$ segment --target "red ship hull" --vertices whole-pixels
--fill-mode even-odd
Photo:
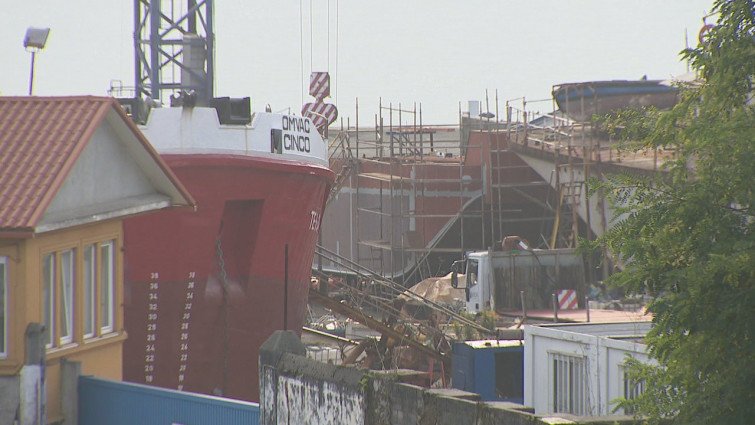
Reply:
[[[129,336],[124,347],[124,380],[251,401],[258,401],[258,349],[273,331],[281,329],[300,331],[304,319],[314,250],[324,206],[334,175],[327,167],[307,163],[240,156],[204,155],[165,155],[161,156],[197,201],[197,211],[169,210],[129,219],[124,223],[125,269],[125,326]]]

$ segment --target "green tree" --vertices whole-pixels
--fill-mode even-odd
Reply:
[[[634,365],[631,376],[644,381],[645,391],[638,399],[624,401],[623,406],[646,417],[651,423],[666,422],[685,424],[755,424],[755,103],[753,85],[755,73],[755,3],[751,0],[715,0],[713,8],[717,22],[696,48],[683,51],[682,55],[698,73],[701,81],[686,85],[680,102],[669,112],[653,111],[640,117],[630,112],[617,117],[625,137],[641,136],[642,144],[636,148],[673,150],[675,156],[658,175],[651,178],[615,176],[604,186],[622,219],[598,241],[624,268],[609,279],[632,293],[652,296],[648,309],[653,315],[654,326],[646,340],[655,365]]]

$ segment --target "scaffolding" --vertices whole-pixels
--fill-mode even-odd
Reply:
[[[373,140],[357,139],[357,155],[360,159],[354,189],[357,195],[357,262],[382,271],[384,275],[404,281],[418,281],[437,274],[442,265],[430,261],[431,254],[446,254],[454,258],[460,258],[468,247],[464,240],[465,231],[455,232],[457,236],[453,242],[440,244],[453,225],[462,226],[476,212],[465,210],[466,201],[475,195],[465,188],[464,169],[465,165],[461,153],[461,141],[451,126],[423,126],[421,106],[415,104],[411,110],[390,104],[386,106],[381,103],[375,119]],[[430,206],[427,201],[432,198],[442,205]],[[474,184],[469,178],[467,184]]]
[[[593,117],[599,115],[597,89],[589,83],[567,85],[567,90],[576,91],[575,102],[561,105],[568,115],[561,111],[555,100],[555,94],[559,86],[553,86],[554,98],[536,102],[527,102],[524,98],[506,102],[508,137],[516,151],[522,155],[544,159],[553,163],[551,183],[558,193],[554,205],[554,219],[548,245],[552,248],[571,248],[577,246],[579,238],[594,239],[608,230],[610,217],[602,189],[590,190],[590,178],[601,182],[606,174],[618,172],[640,174],[658,173],[660,163],[674,156],[674,152],[658,150],[638,151],[624,148],[623,144],[632,142],[613,140],[611,136]],[[588,281],[595,281],[593,263],[598,259],[588,256]],[[610,274],[610,259],[603,253],[602,265],[604,278]],[[549,112],[541,113],[536,110],[540,105]]]
[[[338,240],[319,246],[318,258],[330,261],[329,267],[351,273],[352,281],[391,282],[390,289],[376,291],[377,300],[390,304],[397,291],[430,277],[445,276],[452,268],[452,264],[470,251],[506,249],[502,244],[510,236],[524,237],[532,248],[576,248],[582,238],[592,240],[608,230],[609,213],[601,189],[590,191],[591,179],[603,180],[604,174],[617,172],[656,173],[661,162],[673,157],[674,152],[653,150],[644,152],[622,149],[622,141],[615,141],[596,122],[572,119],[559,110],[554,100],[528,101],[523,98],[505,101],[503,110],[506,118],[500,119],[497,92],[492,112],[486,92],[484,112],[459,112],[459,123],[452,126],[428,126],[423,124],[421,106],[408,109],[381,104],[372,128],[343,127],[333,146],[349,146],[348,154],[334,155],[330,168],[340,169],[334,199],[342,195],[341,204],[330,206],[329,211],[348,212],[336,225],[341,230],[348,229],[346,244],[353,248],[347,253],[339,252]],[[602,259],[595,255],[586,255],[586,281],[592,284],[611,274],[611,261],[604,252]],[[584,299],[587,291],[584,280],[578,290],[578,299]],[[588,116],[585,109],[585,99],[578,99],[581,116]],[[361,267],[371,271],[368,277],[353,270]],[[321,265],[318,276],[328,276]],[[602,264],[602,272],[597,271],[595,264]]]
[[[553,161],[553,168],[547,182],[555,189],[555,199],[549,199],[547,206],[552,215],[553,220],[550,234],[546,236],[546,244],[548,248],[575,248],[579,230],[579,220],[577,212],[584,188],[584,175],[575,172],[573,154],[577,148],[574,135],[583,133],[584,129],[564,116],[553,106],[547,104],[553,102],[549,99],[529,102],[524,98],[506,101],[507,126],[506,130],[509,139],[517,152],[530,152],[540,148],[539,157]],[[550,107],[550,111],[543,113],[538,111],[538,106]],[[517,106],[521,101],[521,107]]]
[[[392,279],[411,284],[428,277],[448,273],[454,261],[462,258],[467,251],[499,248],[504,236],[521,235],[522,229],[529,229],[536,245],[546,245],[541,230],[552,227],[553,211],[549,182],[541,178],[522,161],[510,147],[508,142],[510,123],[498,120],[498,108],[475,116],[459,111],[459,123],[455,125],[423,125],[421,105],[408,108],[391,104],[383,105],[382,100],[374,120],[374,127],[363,129],[343,125],[336,139],[348,140],[355,157],[353,165],[345,167],[346,160],[331,161],[331,168],[337,170],[340,193],[350,192],[353,197],[350,235],[354,242],[351,259]]]

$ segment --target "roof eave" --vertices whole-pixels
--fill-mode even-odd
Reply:
[[[0,239],[28,239],[33,238],[36,234],[34,229],[26,228],[20,228],[16,229],[0,229]]]
[[[167,199],[141,204],[125,208],[78,217],[53,221],[36,227],[36,233],[43,233],[52,231],[72,228],[88,224],[114,220],[122,220],[128,217],[138,215],[144,214],[172,207],[172,203]]]

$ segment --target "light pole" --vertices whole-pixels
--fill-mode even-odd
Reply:
[[[40,28],[28,27],[24,40],[24,46],[31,54],[31,68],[30,72],[29,95],[30,97],[32,95],[34,74],[34,70],[35,54],[43,49],[45,46],[50,30],[49,28]]]

